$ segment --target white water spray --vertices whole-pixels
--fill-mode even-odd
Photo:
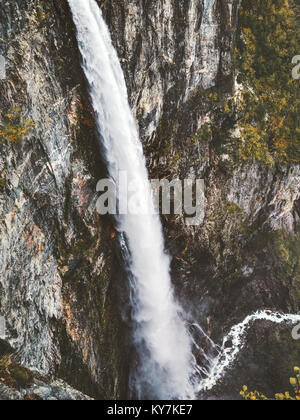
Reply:
[[[83,68],[90,87],[90,91],[98,128],[105,151],[109,172],[112,179],[117,180],[119,171],[126,171],[129,183],[134,180],[138,187],[138,201],[148,205],[144,216],[125,215],[118,218],[119,229],[124,235],[123,246],[128,250],[128,262],[131,275],[133,316],[135,324],[135,343],[139,354],[140,362],[134,378],[135,393],[140,398],[176,399],[187,398],[194,398],[194,388],[191,382],[195,367],[191,349],[192,343],[180,314],[180,309],[174,298],[170,278],[170,260],[164,251],[164,241],[159,216],[154,214],[151,192],[143,151],[134,119],[129,106],[126,86],[122,70],[107,27],[103,19],[102,14],[95,0],[69,0],[77,33],[78,44],[83,58]]]

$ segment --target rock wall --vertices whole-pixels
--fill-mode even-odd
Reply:
[[[115,3],[98,0],[110,27],[113,39],[124,68],[132,106],[136,114],[141,130],[141,135],[147,139],[151,139],[154,135],[165,112],[169,116],[173,114],[178,115],[194,89],[201,87],[208,88],[215,86],[220,79],[231,78],[232,72],[231,49],[237,17],[238,0],[229,1],[207,0],[180,0],[175,3],[169,0],[151,0],[145,2],[141,0],[122,0]]]
[[[119,344],[122,339],[120,315],[115,294],[114,279],[122,283],[122,275],[116,255],[111,222],[102,220],[95,212],[95,186],[103,171],[92,112],[81,69],[74,29],[66,1],[22,1],[1,2],[0,15],[1,54],[6,58],[6,79],[0,82],[1,118],[20,107],[22,120],[34,120],[35,126],[20,143],[1,142],[0,171],[3,182],[0,194],[1,218],[0,314],[6,319],[6,340],[18,351],[20,362],[45,374],[58,375],[87,393],[102,398],[117,398],[125,395],[124,368]]]

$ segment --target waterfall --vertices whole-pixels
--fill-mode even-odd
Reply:
[[[234,364],[240,352],[246,344],[246,335],[250,327],[257,321],[268,321],[277,324],[287,324],[292,326],[300,323],[300,314],[283,314],[269,311],[260,311],[248,316],[240,323],[232,327],[228,334],[223,338],[222,346],[218,348],[218,355],[208,361],[208,366],[206,370],[206,377],[201,381],[197,387],[198,392],[204,392],[212,389],[218,382]]]
[[[192,382],[195,366],[192,350],[192,342],[180,313],[180,308],[174,297],[170,276],[170,257],[165,253],[161,223],[158,215],[153,210],[152,194],[141,143],[135,121],[130,109],[124,76],[106,24],[95,0],[69,0],[70,5],[77,31],[78,44],[83,60],[83,67],[89,86],[99,134],[104,150],[110,176],[116,182],[120,170],[127,174],[128,183],[135,182],[136,190],[136,201],[147,205],[143,216],[124,214],[117,217],[118,226],[123,246],[126,250],[130,274],[132,313],[134,328],[134,342],[137,350],[139,362],[135,368],[132,380],[135,395],[139,398],[173,399],[194,398],[194,388]]]
[[[203,12],[201,24],[200,28],[201,44],[202,67],[203,67],[201,71],[202,75],[202,84],[205,89],[209,88],[215,84],[215,80],[217,76],[219,70],[220,56],[220,51],[217,40],[219,35],[218,34],[218,27],[219,29],[218,18],[216,8],[216,0],[204,0],[203,5]]]

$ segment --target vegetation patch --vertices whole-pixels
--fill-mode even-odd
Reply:
[[[35,125],[32,119],[26,120],[23,119],[20,108],[14,108],[8,113],[4,115],[0,124],[0,142],[7,141],[13,143],[20,143],[23,139],[23,137],[29,134],[32,129]]]
[[[2,177],[0,177],[0,191],[3,191],[5,189],[6,185],[6,179]]]
[[[197,133],[196,136],[192,137],[191,140],[192,143],[195,144],[198,142],[209,142],[212,136],[212,128],[210,123],[205,123],[200,129]]]
[[[274,398],[276,400],[294,400],[292,401],[300,400],[300,370],[299,366],[294,368],[295,377],[291,377],[290,380],[290,384],[293,389],[292,393],[289,392],[281,393],[276,394]],[[245,400],[268,400],[268,399],[265,395],[260,392],[256,391],[252,392],[249,391],[247,386],[244,386],[243,389],[240,394]]]
[[[9,387],[18,389],[27,387],[31,385],[33,381],[34,377],[33,373],[28,369],[21,366],[12,361],[11,356],[9,355],[0,360],[0,381]]]
[[[300,161],[300,126],[299,122],[300,98],[299,80],[293,80],[292,73],[293,66],[292,61],[293,57],[299,54],[300,35],[299,26],[299,3],[294,0],[259,0],[255,2],[251,0],[243,0],[240,11],[239,24],[235,57],[237,72],[237,79],[241,86],[241,91],[235,107],[237,118],[237,124],[241,130],[238,146],[240,156],[244,161],[257,160],[265,164],[272,164],[276,161],[287,163]]]

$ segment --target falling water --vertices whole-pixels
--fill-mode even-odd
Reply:
[[[135,329],[134,338],[139,357],[139,362],[135,369],[132,382],[135,388],[135,394],[140,398],[179,399],[195,397],[191,380],[194,370],[191,340],[180,314],[180,308],[174,299],[170,277],[170,260],[164,249],[164,241],[159,216],[155,215],[144,155],[135,122],[130,109],[125,81],[118,57],[112,43],[108,29],[103,19],[102,14],[95,0],[69,0],[77,33],[78,44],[83,58],[83,68],[89,85],[99,133],[104,149],[110,176],[113,180],[117,180],[120,171],[126,171],[128,183],[135,182],[139,203],[146,203],[148,207],[142,216],[128,214],[118,217],[118,227],[121,234],[122,246],[127,248],[132,290],[132,310]]]
[[[218,39],[219,35],[218,31],[219,27],[218,18],[216,8],[217,3],[216,0],[204,0],[203,5],[203,11],[202,20],[200,28],[201,42],[201,47],[202,67],[203,67],[201,71],[202,75],[202,84],[204,88],[208,88],[214,85],[219,69],[220,57],[220,49],[218,45]]]
[[[204,392],[210,390],[217,384],[219,380],[223,378],[227,371],[232,368],[240,352],[244,347],[246,343],[246,336],[249,329],[256,321],[268,321],[277,324],[285,324],[293,326],[300,323],[300,314],[285,314],[268,311],[260,311],[248,316],[240,323],[232,327],[228,334],[224,338],[221,346],[220,347],[211,342],[211,347],[219,353],[215,357],[209,358],[206,365],[205,374],[202,378],[197,387],[198,392]]]

